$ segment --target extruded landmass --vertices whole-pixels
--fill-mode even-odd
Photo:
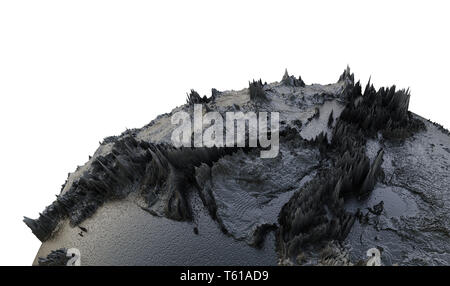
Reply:
[[[269,84],[253,80],[245,90],[220,92],[213,88],[211,97],[201,96],[193,90],[188,95],[186,104],[160,116],[141,129],[128,130],[119,136],[105,138],[91,159],[69,176],[56,200],[35,219],[25,217],[24,222],[43,243],[34,265],[65,264],[64,248],[80,248],[83,264],[124,265],[220,264],[343,265],[365,264],[367,250],[374,247],[381,252],[382,263],[386,265],[448,265],[450,261],[449,203],[450,167],[450,133],[442,127],[408,111],[410,92],[393,87],[376,90],[369,82],[364,90],[347,68],[336,83],[327,85],[306,85],[302,79],[291,76],[286,72],[281,81]],[[217,111],[224,117],[227,111],[251,111],[280,112],[280,151],[276,158],[267,159],[258,157],[261,148],[197,148],[173,147],[170,136],[175,127],[170,119],[175,112],[184,111],[193,114],[193,104],[202,104],[206,111]]]

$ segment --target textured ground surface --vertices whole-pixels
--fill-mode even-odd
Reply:
[[[407,111],[409,100],[409,92],[392,88],[377,90],[368,84],[364,92],[347,69],[334,85],[305,85],[301,78],[285,75],[281,81],[270,84],[252,82],[246,90],[220,92],[213,90],[209,98],[201,97],[194,91],[188,97],[188,103],[160,116],[141,129],[129,130],[120,136],[107,138],[87,163],[70,174],[57,199],[35,220],[24,218],[25,222],[43,243],[33,264],[63,264],[64,249],[76,248],[80,249],[82,265],[271,265],[275,264],[352,265],[365,262],[367,249],[375,247],[381,250],[383,265],[448,265],[450,261],[450,193],[450,136],[447,130]],[[174,112],[182,110],[193,113],[193,103],[202,103],[205,111],[255,111],[280,112],[280,154],[274,159],[260,159],[260,149],[226,148],[173,148],[170,140],[173,129],[170,118]]]

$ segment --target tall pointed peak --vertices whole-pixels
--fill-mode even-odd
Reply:
[[[349,66],[348,64],[346,68],[339,78],[338,82],[344,81],[348,81],[352,84],[354,84],[354,76],[353,72],[352,74]]]
[[[289,79],[289,76],[287,68],[285,68],[285,71],[282,79],[283,81],[287,79],[288,77]]]

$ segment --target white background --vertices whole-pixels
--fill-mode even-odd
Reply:
[[[23,215],[34,217],[54,200],[69,172],[85,162],[105,136],[121,134],[126,128],[142,127],[156,117],[185,102],[185,95],[191,88],[209,96],[212,86],[220,90],[245,88],[253,78],[271,82],[280,80],[286,67],[291,74],[300,75],[307,84],[335,82],[348,64],[364,85],[370,76],[377,87],[394,84],[402,88],[411,87],[412,93],[410,110],[450,128],[448,77],[450,43],[449,36],[450,18],[448,1],[311,1],[307,3],[298,1],[157,1],[38,1],[2,0],[0,4],[0,123],[1,130],[0,151],[0,217],[1,221],[0,264],[30,265],[41,243],[21,221]]]

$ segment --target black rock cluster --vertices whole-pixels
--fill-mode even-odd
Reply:
[[[264,89],[264,85],[266,84],[263,84],[261,78],[259,81],[255,81],[249,82],[249,85],[250,99],[254,101],[267,101],[268,99],[267,95]]]
[[[372,85],[367,85],[365,92],[361,95],[361,88],[359,82],[346,90],[348,102],[333,130],[333,137],[329,145],[326,134],[321,133],[312,141],[313,145],[318,145],[324,157],[328,160],[328,164],[323,164],[322,169],[315,178],[294,194],[287,204],[283,206],[278,218],[279,228],[277,235],[277,246],[281,260],[291,259],[299,254],[304,248],[313,245],[321,247],[320,242],[326,243],[334,240],[341,241],[345,239],[351,228],[356,218],[355,214],[346,211],[344,204],[346,199],[353,196],[358,198],[371,192],[378,178],[383,175],[381,168],[384,151],[379,149],[378,154],[371,164],[365,152],[366,136],[376,136],[380,131],[386,139],[395,138],[405,138],[424,128],[423,123],[413,118],[408,111],[409,93],[404,91],[396,91],[395,88],[375,90]],[[344,79],[350,75],[345,71],[340,80]]]
[[[186,101],[189,105],[198,104],[208,103],[210,99],[209,99],[205,96],[201,97],[196,91],[192,89],[190,93],[188,94],[187,95]],[[213,95],[214,95],[216,91],[214,88],[213,91]]]
[[[68,191],[58,196],[56,201],[46,208],[36,220],[25,217],[24,221],[41,241],[49,239],[62,219],[69,218],[71,225],[75,226],[94,214],[97,209],[104,203],[111,200],[123,199],[136,187],[148,202],[148,206],[145,210],[155,215],[167,217],[176,220],[191,220],[191,211],[186,199],[188,187],[195,184],[194,168],[204,163],[211,164],[223,156],[234,152],[235,148],[177,148],[164,144],[153,144],[137,140],[131,136],[115,138],[111,152],[104,156],[98,156],[92,163],[93,168],[72,185]],[[209,202],[205,194],[200,194],[209,208],[213,208],[213,204]]]
[[[140,183],[140,193],[146,197],[148,204],[147,210],[155,215],[162,216],[175,220],[183,221],[187,221],[192,219],[191,209],[187,200],[187,194],[189,190],[196,187],[195,172],[195,168],[203,164],[210,165],[222,157],[235,151],[233,148],[176,148],[165,145],[153,145],[148,149],[152,156],[142,177]],[[200,193],[201,198],[210,209],[213,207],[209,202],[205,194]]]
[[[54,250],[50,252],[47,256],[48,257],[39,257],[38,261],[38,265],[41,266],[65,266],[69,260],[70,258],[71,257],[67,257],[67,249],[63,248],[55,250]]]
[[[283,83],[288,86],[299,87],[305,87],[305,84],[300,75],[298,79],[293,76],[289,76],[289,75],[286,68],[285,73],[282,79],[282,83]]]
[[[423,122],[413,118],[411,114],[408,110],[410,95],[409,90],[396,90],[395,86],[388,88],[381,88],[377,91],[369,82],[365,89],[364,94],[359,94],[360,86],[358,82],[351,93],[349,98],[350,102],[341,115],[342,120],[356,125],[359,129],[363,131],[366,136],[374,137],[380,131],[385,139],[403,139],[409,137],[416,132],[425,128]]]
[[[145,142],[138,142],[133,136],[126,136],[115,140],[111,152],[103,156],[96,157],[92,164],[92,168],[71,185],[69,190],[59,195],[56,200],[41,213],[38,219],[35,220],[25,217],[24,221],[30,228],[35,235],[42,241],[49,239],[61,220],[65,218],[69,218],[71,225],[76,226],[94,213],[106,200],[121,199],[128,195],[129,186],[139,180],[144,174],[146,167],[152,156],[149,150],[150,145]]]

